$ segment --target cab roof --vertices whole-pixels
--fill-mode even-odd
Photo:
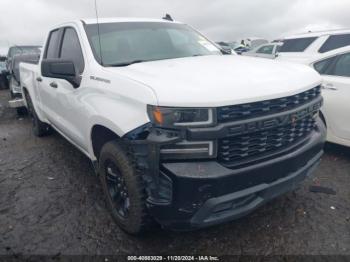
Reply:
[[[98,21],[100,23],[113,23],[132,22],[151,22],[170,23],[180,23],[175,21],[170,21],[163,19],[142,18],[123,17],[117,17],[115,18],[99,18]],[[95,18],[89,18],[80,20],[87,24],[95,24],[97,23],[97,19]]]

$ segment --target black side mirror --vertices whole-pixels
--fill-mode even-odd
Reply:
[[[52,78],[64,79],[65,80],[72,84],[74,88],[78,88],[80,85],[81,81],[81,77],[78,72],[73,61],[68,60],[52,59],[46,59],[42,61],[41,66],[41,70],[42,76]]]

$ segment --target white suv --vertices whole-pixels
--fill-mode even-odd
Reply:
[[[342,29],[344,30],[321,31],[295,35],[286,37],[281,40],[283,43],[279,50],[278,57],[280,59],[297,60],[306,60],[311,58],[331,51],[340,48],[350,45],[350,29]]]

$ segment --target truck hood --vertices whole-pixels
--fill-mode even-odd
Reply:
[[[213,107],[245,103],[270,99],[293,95],[319,85],[321,81],[320,75],[307,66],[267,60],[259,58],[235,56],[203,56],[196,57],[173,59],[140,63],[131,65],[126,67],[107,68],[106,70],[113,72],[143,84],[147,86],[153,90],[160,106],[197,107]]]

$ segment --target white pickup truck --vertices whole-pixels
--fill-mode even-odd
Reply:
[[[156,221],[165,228],[177,230],[195,229],[229,221],[245,215],[275,197],[295,188],[318,164],[322,155],[325,136],[325,128],[318,115],[322,102],[320,87],[321,79],[318,73],[306,66],[246,57],[223,55],[213,43],[192,28],[182,23],[162,20],[121,18],[115,19],[85,20],[70,22],[53,28],[49,34],[38,65],[20,63],[21,83],[26,105],[33,119],[34,135],[41,136],[48,134],[52,127],[91,159],[100,178],[107,201],[113,216],[121,228],[130,233],[141,233]]]

